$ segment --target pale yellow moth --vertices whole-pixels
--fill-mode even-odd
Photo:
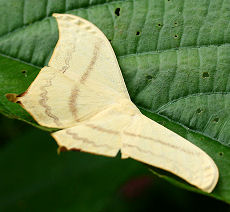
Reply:
[[[196,146],[180,136],[141,114],[136,106],[131,101],[125,84],[115,55],[110,43],[105,36],[96,26],[84,19],[73,15],[61,14],[53,14],[58,23],[59,35],[59,39],[52,56],[47,66],[43,68],[25,93],[14,98],[9,95],[15,102],[19,102],[34,118],[39,124],[48,127],[59,128],[62,129],[52,134],[59,146],[71,150],[75,150],[113,157],[120,151],[123,159],[129,157],[142,162],[168,171],[180,177],[189,183],[207,192],[211,192],[214,188],[218,180],[218,170],[212,159],[204,152]]]

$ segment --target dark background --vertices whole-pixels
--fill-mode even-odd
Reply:
[[[165,211],[173,210],[182,211],[230,211],[230,206],[222,202],[209,197],[187,191],[170,184],[162,179],[153,175],[149,170],[147,166],[131,159],[121,160],[119,155],[115,158],[109,158],[78,152],[63,152],[57,156],[57,146],[55,142],[47,132],[42,131],[22,122],[0,116],[0,212],[10,211],[14,212],[19,211],[56,211],[105,212],[109,211],[144,212],[160,210]]]

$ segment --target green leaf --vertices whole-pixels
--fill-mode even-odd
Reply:
[[[58,38],[58,31],[55,19],[51,17],[52,13],[69,13],[83,17],[96,24],[110,40],[118,59],[130,95],[135,104],[149,117],[181,135],[208,153],[214,160],[218,166],[220,173],[219,183],[211,196],[230,203],[230,182],[229,178],[230,172],[230,116],[229,112],[230,98],[229,92],[230,88],[229,76],[230,72],[230,26],[230,0],[193,0],[129,0],[125,1],[97,0],[67,1],[63,0],[53,1],[44,0],[38,1],[32,0],[28,1],[18,0],[0,0],[0,94],[0,112],[5,115],[25,121],[33,125],[38,126],[25,111],[17,105],[7,101],[5,93],[23,93],[42,67],[48,62]],[[49,131],[53,130],[39,126],[41,128]],[[176,178],[170,175],[168,179]]]

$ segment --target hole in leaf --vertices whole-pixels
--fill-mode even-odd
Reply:
[[[203,72],[202,77],[204,78],[208,78],[209,77],[209,73],[207,72]]]
[[[120,8],[116,8],[115,13],[117,16],[120,16]]]
[[[215,118],[213,121],[217,123],[219,120],[219,118]]]
[[[219,155],[222,156],[225,154],[223,152],[219,152]]]
[[[24,74],[25,77],[27,77],[27,70],[21,70],[21,73]]]
[[[147,75],[146,78],[148,81],[152,80],[154,78],[150,75]]]
[[[140,35],[140,32],[138,31],[137,30],[136,35]]]
[[[199,115],[202,111],[199,107],[196,112],[197,112]]]

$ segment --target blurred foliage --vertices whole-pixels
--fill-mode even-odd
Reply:
[[[130,212],[154,211],[158,208],[162,211],[176,210],[179,211],[230,211],[230,206],[217,200],[198,194],[192,193],[174,186],[157,177],[153,177],[145,165],[130,159],[124,160],[120,160],[120,155],[115,158],[110,158],[78,152],[64,152],[59,155],[56,153],[57,146],[55,142],[48,133],[31,127],[17,121],[0,116],[1,139],[0,154],[0,165],[1,169],[0,180],[0,212],[7,212],[41,211],[70,212],[74,211],[85,212],[105,212],[109,211]]]

